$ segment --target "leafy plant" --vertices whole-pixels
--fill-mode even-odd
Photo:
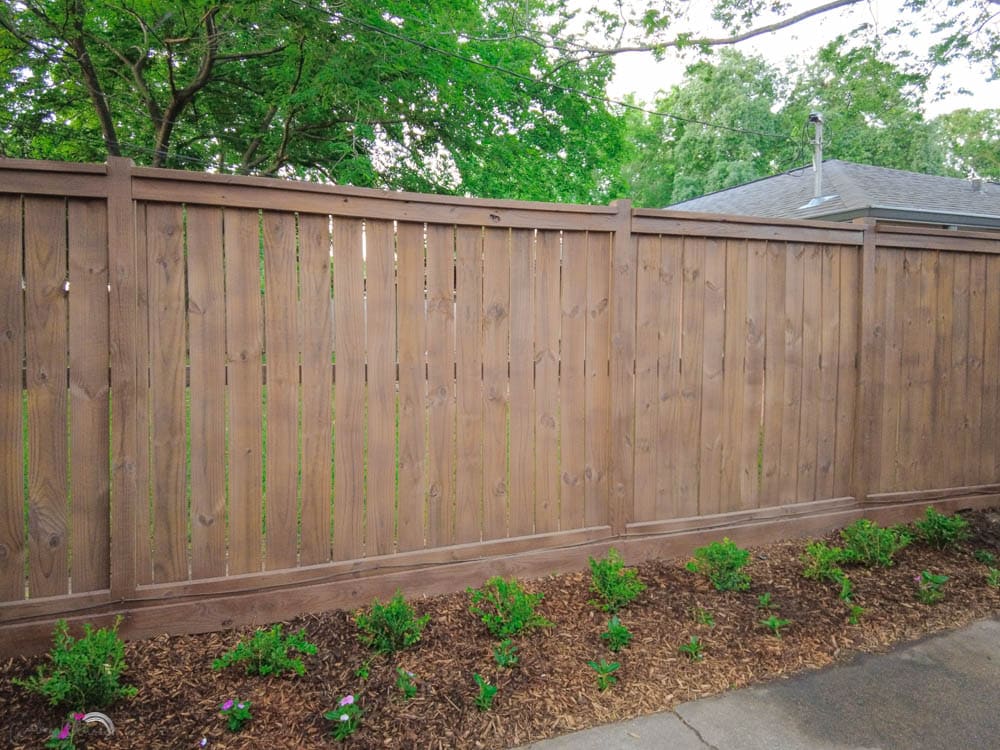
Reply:
[[[220,713],[227,721],[228,729],[232,732],[239,732],[247,722],[252,718],[249,701],[236,701],[229,699],[220,706]]]
[[[679,652],[688,656],[693,661],[699,661],[703,659],[703,644],[698,636],[691,636],[687,642],[678,647]]]
[[[605,612],[616,612],[634,600],[646,587],[638,577],[636,570],[624,567],[623,559],[615,548],[611,548],[603,559],[588,558],[592,577],[591,590],[599,596],[601,601],[592,600],[590,603],[597,605]]]
[[[53,636],[54,644],[48,655],[49,664],[38,666],[36,674],[23,680],[14,678],[13,683],[46,697],[52,706],[61,705],[80,710],[110,706],[121,698],[134,696],[138,690],[133,686],[119,684],[119,680],[127,665],[124,660],[124,644],[117,632],[122,618],[118,617],[112,627],[94,630],[90,624],[84,625],[84,635],[76,640],[70,635],[67,621],[63,618],[56,623]]]
[[[860,519],[840,531],[840,535],[845,544],[843,553],[845,562],[858,564],[868,567],[878,566],[887,567],[892,566],[895,553],[906,547],[913,540],[903,528],[884,528],[867,519]]]
[[[470,612],[480,618],[491,634],[498,638],[507,638],[529,629],[539,627],[549,627],[553,624],[534,610],[543,598],[543,594],[528,594],[516,579],[505,580],[501,577],[493,577],[487,581],[482,589],[466,589],[471,601]]]
[[[771,593],[766,592],[759,595],[757,599],[757,608],[765,610],[770,610],[776,607],[773,601]]]
[[[611,618],[605,631],[602,633],[601,638],[606,641],[610,650],[617,653],[620,649],[628,646],[633,636],[627,627],[621,623],[620,618],[616,615]]]
[[[423,630],[431,616],[416,617],[414,609],[404,600],[401,592],[397,591],[393,598],[386,604],[380,603],[378,599],[374,600],[368,612],[358,612],[355,617],[355,623],[359,630],[358,638],[365,645],[382,654],[391,654],[409,647],[419,642]]]
[[[968,521],[959,515],[953,515],[949,516],[941,513],[932,507],[926,507],[924,518],[913,522],[919,539],[930,546],[941,549],[953,548],[969,538],[970,534]]]
[[[925,604],[934,604],[940,601],[944,598],[943,586],[949,580],[948,576],[938,574],[934,574],[925,569],[920,575],[914,578],[917,588],[918,599]]]
[[[853,584],[847,575],[839,565],[847,558],[844,549],[830,546],[823,542],[813,542],[806,545],[805,551],[801,558],[804,565],[803,576],[810,579],[830,581],[840,586],[839,597],[846,602],[850,602],[853,591]]]
[[[403,695],[404,700],[410,700],[417,694],[417,686],[414,678],[414,674],[400,667],[396,667],[397,677],[396,683],[397,687]]]
[[[714,628],[715,622],[713,613],[709,610],[701,608],[695,608],[694,613],[694,619],[698,624],[705,625],[711,628]]]
[[[587,662],[591,668],[596,672],[598,689],[603,692],[619,680],[612,674],[620,668],[619,662],[608,662],[603,659],[599,662],[591,661]]]
[[[977,549],[973,554],[974,558],[979,562],[988,566],[993,566],[996,564],[997,560],[996,556],[992,553],[985,549]]]
[[[324,713],[325,718],[334,722],[332,733],[335,740],[342,741],[346,739],[358,729],[362,716],[362,712],[353,695],[346,695],[341,699],[336,708]]]
[[[986,577],[987,585],[994,588],[1000,588],[1000,568],[989,566],[987,572]]]
[[[370,675],[370,660],[365,660],[359,667],[355,669],[354,675],[362,680],[367,680]]]
[[[498,690],[498,688],[487,681],[480,675],[476,672],[474,679],[479,689],[479,692],[475,699],[475,705],[481,711],[486,711],[490,709],[493,701]]]
[[[776,637],[780,638],[782,629],[790,625],[791,621],[787,619],[783,619],[772,613],[767,619],[761,620],[759,621],[760,625],[771,630]]]
[[[46,742],[45,747],[57,750],[74,750],[77,732],[86,728],[86,725],[80,724],[85,714],[78,712],[71,712],[67,717],[62,727],[53,730],[50,736]]]
[[[263,676],[280,675],[289,672],[302,676],[306,670],[302,659],[290,655],[296,652],[311,655],[316,654],[317,650],[316,646],[305,639],[305,633],[303,629],[286,636],[282,634],[282,626],[279,622],[267,630],[258,629],[248,641],[241,641],[236,648],[213,661],[212,668],[218,670],[243,662],[246,674]]]
[[[849,617],[848,615],[849,624],[856,625],[860,623],[860,618],[865,612],[864,608],[856,604],[850,604],[849,607]]]
[[[747,590],[750,586],[751,578],[743,569],[749,561],[749,551],[740,548],[727,537],[720,542],[715,542],[695,550],[694,559],[688,562],[686,567],[689,571],[706,576],[718,591],[739,590]]]
[[[517,665],[519,661],[517,654],[517,648],[511,639],[507,638],[500,642],[494,649],[493,653],[494,659],[500,667],[509,668]]]

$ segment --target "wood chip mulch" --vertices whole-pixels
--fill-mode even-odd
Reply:
[[[635,636],[630,646],[614,656],[600,638],[609,617],[590,604],[589,573],[582,572],[527,582],[527,589],[545,594],[539,610],[557,626],[518,637],[519,666],[502,670],[493,660],[494,640],[469,612],[465,593],[413,600],[418,612],[432,615],[420,644],[393,657],[375,657],[357,642],[352,612],[336,611],[290,620],[285,629],[303,628],[320,652],[306,659],[308,671],[302,678],[248,678],[239,667],[216,673],[209,664],[251,630],[159,638],[126,644],[127,681],[139,688],[137,696],[108,710],[119,731],[106,739],[98,727],[85,732],[77,746],[91,748],[196,748],[204,737],[209,748],[332,748],[331,723],[322,716],[346,694],[355,694],[364,713],[360,729],[344,745],[356,748],[509,748],[558,734],[672,708],[682,702],[824,666],[859,652],[871,652],[1000,613],[1000,590],[986,586],[986,567],[973,558],[973,551],[986,548],[1000,558],[1000,509],[966,513],[974,538],[956,550],[941,552],[916,543],[900,552],[889,569],[849,568],[857,603],[866,609],[859,625],[852,625],[833,585],[809,580],[801,576],[804,539],[752,548],[751,591],[720,593],[683,568],[684,560],[657,560],[637,566],[648,589],[619,615]],[[27,677],[45,657],[12,659],[0,665],[0,745],[15,748],[39,748],[66,714],[9,682],[11,677]],[[949,576],[943,603],[922,605],[915,596],[914,577],[926,568]],[[229,733],[217,710],[227,698],[252,701],[253,720],[238,734]],[[779,640],[759,624],[758,595],[770,591],[780,617],[793,621]],[[588,660],[620,661],[619,683],[600,693]],[[476,710],[474,672],[500,687],[493,708],[488,713]],[[420,688],[415,698],[405,702],[395,684],[397,665],[415,673]],[[694,634],[704,642],[704,661],[692,662],[677,649]],[[707,610],[714,618],[714,627],[696,621],[697,610]],[[362,681],[354,672],[369,660],[370,678]]]

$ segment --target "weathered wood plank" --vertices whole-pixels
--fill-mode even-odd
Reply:
[[[585,473],[586,469],[585,366],[587,318],[587,235],[582,232],[563,232],[563,261],[561,291],[560,392],[560,477],[561,481],[560,530],[565,531],[585,527]]]
[[[704,325],[702,335],[703,347],[701,401],[699,501],[698,509],[700,514],[714,514],[721,511],[723,434],[723,364],[725,329],[726,279],[726,244],[722,241],[710,239],[706,241],[704,272]]]
[[[788,249],[785,244],[772,242],[767,244],[766,280],[765,365],[761,497],[761,506],[777,505],[780,500],[780,478],[785,368],[785,296],[786,274],[785,259]]]
[[[111,309],[111,391],[119,394],[131,384],[134,408],[123,414],[123,408],[128,409],[128,402],[112,408],[112,424],[113,455],[118,455],[127,445],[134,449],[134,487],[127,473],[118,469],[112,488],[113,519],[121,515],[121,509],[114,501],[115,493],[126,489],[134,493],[132,504],[134,529],[133,548],[135,571],[127,590],[131,591],[135,584],[144,585],[153,584],[152,555],[152,521],[149,442],[150,387],[149,368],[149,353],[148,234],[146,230],[146,204],[134,204],[134,252],[130,242],[124,243],[116,239],[111,229],[116,219],[109,208],[109,258],[114,275],[110,293]],[[126,290],[117,288],[125,271],[124,259],[112,260],[112,248],[117,244],[124,245],[134,258],[133,300],[127,305]],[[116,362],[116,350],[121,350],[126,338],[131,349],[131,381],[125,378],[124,361]],[[116,564],[112,570],[112,586],[124,584],[129,579]],[[125,327],[125,318],[133,321],[132,327]],[[121,597],[122,593],[115,590],[112,595]],[[120,533],[117,524],[112,533]]]
[[[680,518],[698,514],[701,440],[701,420],[703,372],[705,288],[705,241],[700,238],[685,238],[683,256],[683,311],[681,353],[681,407],[679,417],[679,435],[685,436],[678,445],[677,502],[675,511]]]
[[[660,237],[656,235],[637,236],[636,340],[643,343],[636,350],[635,392],[634,511],[633,519],[638,522],[656,520],[656,485],[657,463],[660,458],[660,448],[657,444],[659,400],[658,356],[661,260]]]
[[[614,533],[622,534],[631,518],[634,472],[634,377],[636,342],[635,329],[636,242],[632,234],[632,210],[630,200],[617,200],[612,205],[616,212],[612,248],[611,293],[611,346],[610,363],[611,397],[610,434],[611,445],[609,521]]]
[[[589,527],[608,523],[610,440],[609,419],[610,415],[610,380],[609,367],[610,345],[610,316],[609,312],[611,235],[607,233],[591,232],[587,236],[587,254],[588,260],[587,283],[586,383],[585,388],[586,414],[585,525]]]
[[[534,375],[534,234],[528,230],[514,230],[511,237],[510,284],[510,506],[509,532],[511,536],[524,536],[534,532],[534,508],[535,406]]]
[[[459,544],[481,540],[483,493],[483,457],[482,310],[482,228],[459,227],[456,233],[456,337],[457,410],[456,540]]]
[[[952,372],[953,354],[952,322],[953,318],[955,261],[959,256],[947,253],[940,253],[937,259],[938,269],[935,287],[934,344],[931,387],[932,403],[930,421],[933,444],[927,455],[927,473],[931,486],[939,487],[951,484],[953,466],[959,459],[952,439],[953,435]]]
[[[884,301],[884,326],[886,331],[884,365],[882,378],[881,443],[879,447],[881,454],[879,480],[871,492],[900,490],[899,479],[903,459],[899,445],[899,438],[901,427],[901,408],[905,403],[903,392],[905,387],[903,362],[906,334],[913,296],[913,286],[909,278],[903,252],[895,250],[879,250],[884,259],[885,288]]]
[[[803,257],[804,271],[802,334],[802,379],[798,468],[796,499],[803,501],[817,499],[816,490],[817,460],[819,435],[818,428],[822,343],[822,302],[823,256],[820,246],[812,245],[807,247]]]
[[[748,250],[746,286],[747,290],[746,329],[742,427],[743,431],[740,454],[740,508],[744,510],[759,507],[761,499],[763,418],[764,403],[766,306],[767,294],[767,243],[762,241],[750,241]]]
[[[984,371],[985,328],[987,324],[986,307],[986,258],[982,255],[972,255],[970,261],[969,323],[969,348],[967,374],[967,396],[965,408],[968,425],[965,447],[965,485],[971,485],[996,479],[984,477],[981,470],[984,386],[987,375]]]
[[[779,472],[779,496],[782,504],[798,500],[798,485],[799,453],[801,445],[801,389],[803,370],[803,321],[805,248],[802,244],[794,243],[788,246],[785,258],[786,264],[784,326],[784,388],[782,408],[782,436]]]
[[[508,430],[509,388],[508,384],[510,297],[510,230],[486,228],[484,240],[482,334],[483,358],[483,454],[484,458],[483,507],[483,539],[498,539],[507,536],[508,490]]]
[[[559,447],[559,347],[560,325],[560,234],[553,231],[540,231],[537,236],[536,249],[534,347],[536,400],[535,443],[535,533],[558,531],[560,494]]]
[[[816,469],[816,499],[834,498],[836,448],[837,436],[837,399],[841,321],[840,316],[840,268],[841,254],[839,246],[822,248],[821,255],[822,270],[820,312],[820,331],[818,407],[816,416],[817,434]]]
[[[860,272],[862,254],[857,248],[841,246],[839,254],[840,262],[839,292],[840,296],[840,320],[837,377],[837,414],[834,483],[833,496],[842,497],[850,495],[853,490],[852,482],[854,461],[858,372],[859,346],[859,326],[862,294]]]
[[[677,518],[682,515],[678,481],[679,472],[691,470],[684,466],[676,447],[681,440],[681,421],[686,409],[681,366],[685,284],[684,265],[684,239],[676,237],[662,237],[660,244],[660,263],[658,295],[658,318],[657,325],[659,333],[656,449],[658,453],[656,462],[657,474],[655,519]]]
[[[966,419],[970,332],[970,280],[971,254],[961,254],[954,258],[952,318],[950,334],[952,359],[951,363],[950,418],[951,429],[947,440],[952,445],[948,486],[961,486],[965,481],[966,452],[968,423]]]
[[[748,246],[745,241],[729,240],[726,244],[725,325],[723,383],[721,479],[720,512],[736,511],[743,507],[742,492],[742,441],[745,434],[741,424],[744,418],[743,399],[745,392],[745,362],[747,338],[748,304]]]
[[[984,373],[982,410],[981,437],[982,448],[980,466],[981,476],[987,481],[995,481],[1000,474],[1000,256],[989,255],[985,259],[985,267],[986,279],[983,372]]]

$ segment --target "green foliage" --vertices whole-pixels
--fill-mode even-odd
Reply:
[[[633,635],[625,625],[621,623],[620,618],[616,615],[610,619],[606,629],[600,637],[607,642],[608,647],[611,651],[616,653],[629,644],[633,637]]]
[[[362,716],[362,711],[355,699],[355,695],[346,695],[340,701],[337,707],[324,713],[324,718],[334,722],[332,732],[334,740],[344,741],[358,729]]]
[[[516,666],[519,662],[519,658],[517,654],[517,648],[511,639],[508,638],[501,641],[494,649],[493,654],[495,662],[501,667],[508,668]]]
[[[944,584],[949,580],[948,576],[938,574],[934,574],[925,569],[919,576],[915,577],[918,599],[925,604],[936,604],[944,598]]]
[[[939,512],[932,507],[927,507],[925,511],[925,517],[914,522],[917,536],[923,542],[938,549],[944,549],[956,547],[970,537],[968,521],[958,515],[948,516]]]
[[[1000,568],[992,567],[988,567],[986,577],[987,585],[994,588],[1000,588]]]
[[[810,579],[830,581],[840,586],[839,597],[847,603],[851,600],[853,592],[853,585],[850,579],[839,565],[847,558],[844,549],[837,547],[832,547],[823,542],[810,542],[806,547],[801,559],[804,564],[803,576]]]
[[[703,649],[703,645],[699,636],[690,636],[689,640],[678,648],[679,652],[687,656],[693,661],[700,661],[704,658]]]
[[[273,675],[277,676],[289,672],[301,676],[307,671],[301,658],[291,656],[295,653],[312,655],[317,653],[317,647],[305,639],[305,633],[303,629],[285,636],[281,633],[283,627],[280,623],[273,625],[269,630],[258,629],[248,641],[244,640],[237,644],[236,648],[213,661],[212,669],[220,670],[243,662],[246,674],[264,676]]]
[[[892,556],[911,542],[911,538],[907,532],[900,528],[884,528],[867,519],[860,519],[840,531],[840,535],[844,543],[843,558],[845,562],[858,564],[868,567],[877,566],[888,567],[893,564]]]
[[[229,731],[233,732],[237,732],[241,731],[244,725],[252,719],[252,715],[250,709],[251,704],[250,701],[241,701],[229,699],[220,706],[220,714],[226,720]]]
[[[983,564],[990,566],[994,565],[997,561],[996,556],[992,553],[985,549],[978,549],[973,553],[974,559]]]
[[[355,669],[354,675],[362,680],[367,680],[370,676],[370,660],[365,660],[359,667]]]
[[[781,630],[791,624],[791,621],[787,619],[783,619],[772,613],[768,618],[759,621],[760,625],[772,631],[775,636],[779,638],[781,637]]]
[[[127,665],[124,660],[124,644],[117,632],[122,618],[118,617],[112,627],[95,629],[89,624],[84,624],[84,635],[76,640],[70,635],[67,621],[63,619],[57,622],[53,634],[54,645],[48,655],[48,664],[39,666],[35,675],[23,680],[14,678],[13,683],[46,697],[51,705],[83,710],[110,706],[120,699],[134,696],[138,690],[133,686],[119,684],[119,680]]]
[[[749,561],[750,553],[746,550],[740,548],[727,538],[720,542],[715,542],[695,550],[693,560],[687,563],[686,567],[689,571],[703,575],[709,579],[716,589],[721,591],[738,590],[747,590],[750,586],[750,577],[743,569]]]
[[[56,750],[75,750],[76,746],[77,733],[88,728],[82,721],[84,714],[77,712],[70,712],[63,725],[53,730],[44,747]]]
[[[482,589],[467,589],[471,604],[470,612],[481,619],[491,634],[498,638],[507,638],[529,629],[540,627],[549,627],[553,624],[534,610],[543,598],[543,594],[528,594],[514,577],[508,580],[498,577],[493,577],[487,581]]]
[[[706,609],[696,607],[694,611],[694,619],[699,624],[708,626],[710,628],[714,628],[715,624],[714,616],[712,612]]]
[[[368,612],[357,612],[355,619],[355,623],[359,630],[358,637],[361,642],[378,653],[391,654],[409,647],[419,642],[423,630],[431,616],[416,617],[414,609],[403,598],[401,592],[397,591],[393,598],[385,605],[375,599]]]
[[[646,587],[639,578],[635,569],[625,568],[623,560],[615,548],[611,548],[603,559],[588,558],[592,577],[591,590],[597,594],[601,601],[590,601],[606,612],[616,612],[634,600]]]
[[[849,624],[854,625],[858,625],[862,616],[865,612],[864,608],[856,604],[849,604],[849,617],[848,615]]]
[[[406,670],[398,666],[396,670],[397,676],[396,685],[402,694],[404,699],[408,701],[416,695],[417,691],[417,687],[413,673]]]
[[[588,665],[596,672],[598,690],[603,692],[614,684],[619,680],[612,674],[620,668],[619,662],[608,662],[603,659],[600,662],[588,661]]]
[[[766,592],[759,595],[757,599],[757,607],[760,609],[769,610],[773,609],[777,606],[773,601],[771,593]]]
[[[477,672],[473,677],[479,689],[478,693],[474,700],[476,707],[481,711],[486,711],[490,709],[498,690],[498,688],[487,681],[480,675]]]

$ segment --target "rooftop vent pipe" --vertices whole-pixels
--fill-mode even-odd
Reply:
[[[824,121],[821,113],[817,112],[811,112],[807,120],[814,125],[815,129],[813,165],[814,173],[814,199],[822,197],[822,183],[823,145],[823,129]]]

